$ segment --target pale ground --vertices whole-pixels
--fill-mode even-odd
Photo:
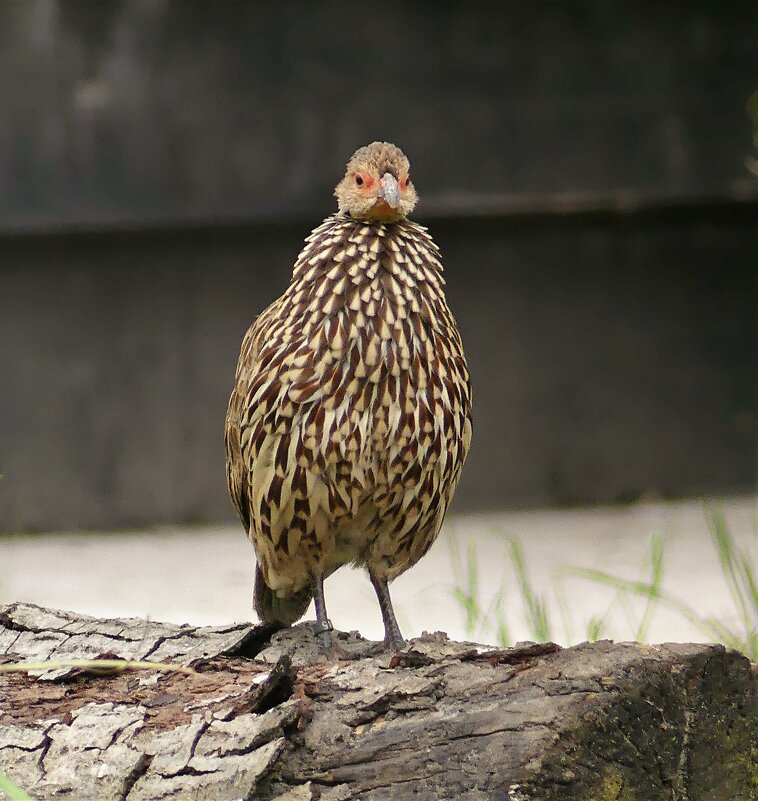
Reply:
[[[614,600],[615,592],[575,577],[557,578],[561,569],[571,566],[600,569],[632,579],[644,578],[652,533],[660,532],[666,541],[663,588],[693,606],[702,615],[713,615],[728,622],[735,613],[706,527],[702,502],[693,500],[673,503],[641,503],[622,507],[518,512],[450,517],[437,543],[421,563],[391,585],[394,602],[403,633],[409,638],[425,631],[443,630],[456,639],[472,636],[482,641],[495,641],[491,627],[468,633],[462,607],[453,599],[452,588],[463,579],[455,564],[465,565],[472,546],[477,559],[480,603],[486,608],[502,585],[505,589],[505,615],[513,640],[532,638],[526,625],[509,555],[508,536],[520,537],[533,588],[545,595],[551,610],[552,637],[562,643],[585,640],[586,622],[594,615],[604,615]],[[252,619],[251,588],[254,560],[252,549],[238,526],[199,526],[104,534],[0,535],[0,602],[25,601],[102,616],[141,616],[180,623],[219,624]],[[358,629],[367,637],[382,638],[380,614],[368,578],[361,572],[345,568],[328,580],[326,587],[328,611],[337,629]],[[758,555],[758,497],[720,499],[729,528],[755,566]],[[660,606],[655,611],[647,637],[649,641],[709,639],[679,615]],[[619,639],[632,639],[642,610],[615,600],[604,635]],[[570,620],[568,632],[556,598],[556,588],[561,589]]]

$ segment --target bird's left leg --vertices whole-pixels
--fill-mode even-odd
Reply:
[[[386,646],[392,647],[399,650],[403,648],[405,644],[396,619],[393,608],[389,590],[388,581],[384,578],[378,578],[369,568],[369,574],[371,582],[376,592],[384,624],[385,632],[384,642]]]
[[[311,576],[311,584],[316,612],[318,627],[318,636],[324,647],[330,649],[332,646],[332,636],[333,626],[327,615],[324,593],[323,581],[323,575],[314,573]]]

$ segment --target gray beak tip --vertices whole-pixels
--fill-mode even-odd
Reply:
[[[399,203],[399,188],[397,180],[391,173],[385,173],[380,180],[381,192],[380,196],[385,200],[390,207],[394,209],[398,207]]]

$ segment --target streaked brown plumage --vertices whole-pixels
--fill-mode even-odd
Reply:
[[[323,598],[323,579],[348,562],[366,567],[379,599],[388,644],[403,644],[392,608],[387,584],[417,562],[436,539],[468,451],[471,437],[471,389],[460,336],[445,299],[439,251],[425,228],[405,219],[417,201],[405,155],[392,144],[376,142],[355,152],[335,193],[340,210],[312,231],[295,263],[292,280],[285,292],[257,318],[244,337],[226,421],[227,472],[229,492],[258,555],[254,605],[262,620],[290,624],[302,616],[314,596],[318,620],[327,632],[330,628]]]

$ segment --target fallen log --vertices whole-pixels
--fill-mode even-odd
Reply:
[[[241,624],[218,627],[179,626],[138,620],[104,620],[18,603],[0,607],[0,666],[20,661],[46,662],[33,671],[0,673],[0,769],[38,801],[235,801],[254,798],[262,801],[436,799],[538,801],[749,801],[758,797],[758,697],[755,672],[746,658],[719,645],[685,644],[645,645],[604,641],[564,649],[552,644],[522,644],[510,650],[449,641],[444,634],[424,635],[393,654],[351,632],[335,634],[338,661],[324,653],[310,624],[275,632],[266,627]],[[58,663],[75,659],[104,659],[102,668]],[[118,660],[151,661],[164,667],[130,669]]]

